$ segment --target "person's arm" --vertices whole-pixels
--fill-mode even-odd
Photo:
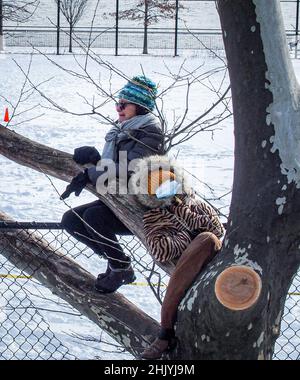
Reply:
[[[101,155],[100,154],[95,147],[89,146],[84,146],[77,148],[74,150],[73,159],[77,164],[84,165],[90,163],[97,166],[97,162],[101,159]]]
[[[82,172],[81,172],[74,177],[71,182],[66,188],[64,192],[60,197],[61,201],[67,198],[74,192],[75,196],[79,196],[82,191],[90,181],[88,175],[87,170],[89,169],[86,169]]]
[[[97,180],[104,172],[103,170],[97,170],[97,166],[91,166],[93,167],[89,167],[87,170],[88,177],[90,181],[93,185],[94,186],[96,186]]]
[[[179,257],[191,241],[190,235],[185,231],[183,231],[176,217],[167,210],[158,208],[145,212],[143,219],[146,242],[153,257],[160,262],[165,262],[177,257]]]
[[[169,210],[175,214],[178,218],[184,222],[191,232],[211,232],[215,234],[220,239],[224,234],[224,229],[222,224],[215,210],[211,206],[206,203],[199,200],[192,200],[189,205],[184,204],[176,205],[172,205]]]

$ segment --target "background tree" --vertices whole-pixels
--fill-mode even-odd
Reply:
[[[163,19],[169,19],[174,17],[176,12],[176,4],[174,0],[140,0],[136,6],[126,10],[119,12],[119,19],[124,19],[142,22],[144,27],[143,54],[148,54],[148,26],[156,23]],[[110,16],[116,16],[116,13],[109,13]],[[179,8],[183,9],[183,6],[179,4]]]
[[[33,15],[37,8],[39,4],[39,0],[2,0],[0,4],[2,3],[3,11],[3,19],[6,20],[17,22],[25,22]]]
[[[9,0],[11,1],[5,0],[0,0],[0,52],[3,51],[3,20],[7,20],[20,23],[25,22],[33,15],[39,4],[39,0]]]
[[[69,51],[71,54],[72,50],[72,37],[73,31],[75,26],[81,18],[86,8],[88,0],[61,0],[60,5],[61,11],[65,17],[69,25]],[[56,3],[58,3],[58,0],[55,0]]]
[[[176,334],[179,338],[179,345],[170,357],[176,359],[271,359],[276,339],[279,335],[286,295],[300,262],[300,241],[298,224],[300,215],[300,160],[299,137],[300,89],[295,77],[289,56],[279,1],[267,2],[263,0],[218,0],[217,4],[221,22],[231,82],[235,133],[235,159],[233,193],[227,230],[222,250],[197,278],[179,306]],[[21,252],[13,234],[7,234],[10,244],[4,253],[19,268],[26,268],[32,259],[38,269],[34,273],[40,281],[91,318],[136,356],[141,347],[153,339],[158,326],[137,308],[130,307],[119,294],[104,296],[95,295],[91,288],[92,278],[82,280],[83,271],[70,261],[37,252],[34,247],[40,243],[24,240],[25,245]],[[77,169],[69,155],[35,143],[6,128],[0,128],[0,153],[17,162],[69,182]],[[101,198],[131,230],[143,241],[142,218],[143,212],[135,202],[133,197],[108,195]]]

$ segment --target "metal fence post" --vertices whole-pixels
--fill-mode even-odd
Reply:
[[[119,25],[119,0],[116,0],[116,23],[115,40],[115,56],[118,56],[118,41]]]
[[[61,54],[60,53],[60,0],[58,0],[57,3],[57,55]]]
[[[4,44],[3,27],[3,2],[4,1],[0,0],[0,52],[4,51]]]
[[[175,21],[175,41],[174,52],[174,56],[178,56],[177,50],[178,48],[178,12],[179,4],[179,0],[176,0],[176,4]]]

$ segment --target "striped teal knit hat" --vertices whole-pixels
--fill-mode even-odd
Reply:
[[[119,98],[125,99],[132,103],[137,104],[151,111],[155,108],[155,98],[157,94],[157,87],[155,83],[148,78],[144,76],[136,76],[129,80],[128,82],[120,91],[118,95],[118,99]]]

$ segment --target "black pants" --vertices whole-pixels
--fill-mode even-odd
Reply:
[[[80,206],[68,211],[63,215],[62,222],[63,228],[70,234],[93,250],[96,253],[108,259],[109,264],[115,268],[121,268],[127,266],[130,259],[126,256],[118,242],[116,235],[132,235],[132,233],[114,214],[104,203],[99,200]],[[98,232],[102,236],[97,235]]]

